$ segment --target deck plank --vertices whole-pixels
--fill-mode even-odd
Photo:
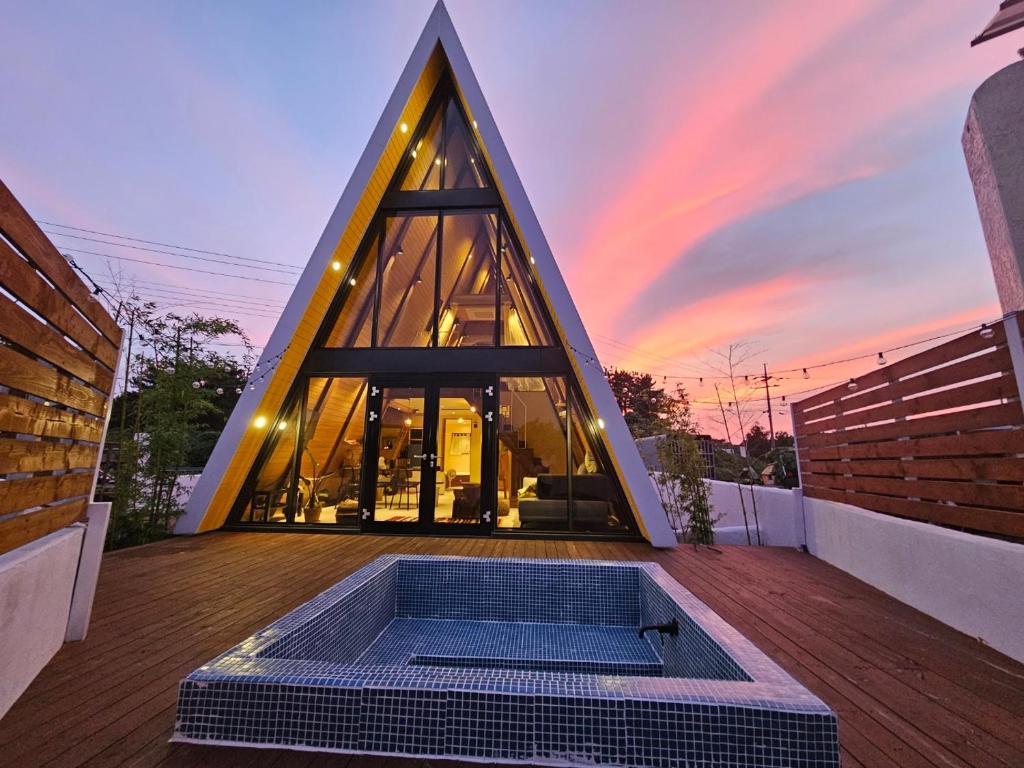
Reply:
[[[104,560],[89,636],[84,642],[66,645],[0,723],[0,742],[5,764],[70,768],[82,766],[288,768],[427,768],[424,761],[272,750],[206,747],[169,743],[179,677],[383,553],[449,554],[656,561],[837,712],[845,766],[899,767],[908,766],[1011,766],[1024,764],[1024,666],[812,557],[786,549],[729,547],[657,551],[645,545],[618,542],[361,536],[219,532],[186,539],[176,539],[110,554]]]

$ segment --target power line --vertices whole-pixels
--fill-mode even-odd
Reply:
[[[235,262],[222,260],[146,247],[119,243],[47,230],[42,230],[47,234],[61,237],[74,238],[81,240],[153,253],[174,256],[211,263],[244,267],[257,270],[291,275],[300,270],[296,267],[291,266],[287,269],[279,269],[272,267],[251,266],[247,264],[239,264]]]
[[[931,342],[965,334],[980,327],[978,324],[969,327],[929,337],[893,347],[889,347],[875,352],[787,369],[771,370],[771,374],[804,373],[807,379],[809,371],[861,360],[877,358],[879,353],[896,352]],[[705,375],[681,375],[669,373],[645,371],[654,378],[697,381],[727,380],[741,377],[746,380],[762,378],[761,372],[737,373],[735,377],[712,373]],[[569,346],[586,362],[602,367],[598,359],[582,351],[570,344]],[[981,325],[991,325],[993,321]],[[629,346],[619,342],[624,346]]]
[[[85,250],[73,248],[63,248],[62,250],[72,251],[76,253],[90,255],[118,260],[151,265],[191,272],[233,278],[250,281],[281,285],[292,287],[296,284],[259,277],[218,272],[198,269],[193,267],[186,267],[132,258]]]
[[[36,223],[41,225],[54,226],[75,231],[127,240],[174,249],[240,260],[290,267],[294,269],[300,269],[290,264],[247,257],[236,256],[226,253],[171,244],[118,234],[104,232],[36,219]],[[135,248],[137,246],[126,245],[122,246]],[[68,237],[77,237],[73,235],[63,234]]]
[[[152,297],[140,296],[144,300],[151,301],[160,309],[165,310],[183,307],[206,309],[215,309],[220,308],[229,310],[231,314],[239,316],[273,320],[279,319],[274,315],[258,314],[244,311],[244,308],[230,307],[225,307],[213,302],[201,302],[177,301],[173,298],[163,297]]]
[[[106,290],[125,293],[134,293],[139,292],[150,294],[162,295],[172,298],[207,299],[211,302],[223,303],[225,305],[267,310],[280,309],[280,306],[270,306],[265,302],[254,301],[214,296],[188,290],[180,290],[143,286],[120,286],[113,283],[109,280],[104,280],[103,284]]]
[[[132,275],[131,280],[132,285],[138,284],[143,287],[165,288],[169,290],[195,291],[197,295],[205,295],[216,298],[227,297],[242,300],[250,300],[272,304],[282,307],[286,304],[283,300],[271,299],[266,299],[262,297],[228,292],[223,292],[205,288],[199,289],[194,289],[188,286],[183,286],[176,284],[138,278]]]

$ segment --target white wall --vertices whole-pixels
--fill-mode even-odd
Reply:
[[[4,715],[64,642],[85,527],[79,524],[61,530],[0,556],[0,691],[0,718]]]
[[[746,531],[740,499],[741,493],[747,512],[747,524],[750,530],[751,542],[757,543],[754,512],[756,502],[757,518],[761,532],[761,541],[763,545],[796,547],[803,543],[803,532],[800,491],[760,486],[740,486],[739,490],[736,484],[719,481],[709,481],[714,514],[722,517],[716,524],[716,542],[724,544],[747,544]]]
[[[1011,657],[1024,662],[1024,546],[870,512],[854,506],[808,498],[804,500],[808,547],[812,554],[953,627],[979,639]]]

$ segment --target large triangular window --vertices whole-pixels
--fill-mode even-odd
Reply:
[[[420,128],[407,147],[406,165],[399,187],[400,191],[433,191],[441,189],[484,189],[491,185],[474,136],[455,95],[438,95],[433,111],[422,121]]]

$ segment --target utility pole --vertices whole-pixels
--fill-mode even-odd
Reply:
[[[763,363],[763,369],[764,373],[763,378],[765,388],[770,434],[770,448],[774,451],[776,447],[776,442],[773,423],[772,405],[770,395],[769,382],[770,378],[767,372],[766,364]]]
[[[726,436],[731,448],[732,447],[731,436],[728,423],[717,382],[714,385],[723,421],[723,425],[726,431]]]

